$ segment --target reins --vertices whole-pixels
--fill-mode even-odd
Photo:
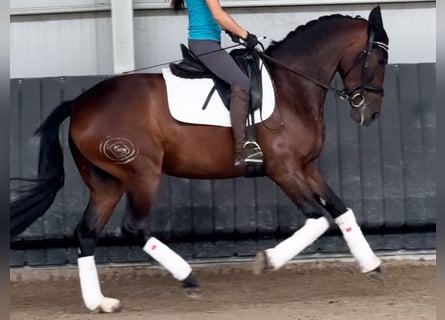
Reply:
[[[364,104],[365,100],[363,95],[363,91],[368,91],[374,93],[383,95],[384,91],[383,88],[370,86],[366,84],[364,78],[365,72],[369,65],[369,59],[374,45],[388,52],[388,47],[386,44],[374,40],[375,33],[371,30],[366,47],[355,60],[354,64],[350,68],[343,77],[345,78],[357,64],[361,62],[362,58],[366,58],[362,66],[361,83],[351,88],[345,88],[340,90],[322,82],[298,70],[289,67],[280,61],[264,53],[264,48],[262,44],[261,45],[263,52],[257,51],[260,56],[266,59],[288,71],[297,75],[327,90],[332,92],[338,97],[343,100],[348,100],[352,107],[359,108]],[[357,103],[355,102],[356,98],[359,98]]]
[[[181,59],[183,58],[179,59],[150,66],[132,70],[128,71],[122,72],[122,74],[127,74],[139,71],[151,69],[162,66],[167,65],[171,64],[169,63],[175,63],[180,62],[184,59]],[[204,53],[199,55],[196,55],[196,57],[199,57],[216,52],[218,52],[224,50],[230,49],[241,46],[242,45],[241,43],[237,43],[237,44],[221,48],[222,49],[219,49],[207,52]]]
[[[340,90],[326,84],[302,72],[289,67],[280,61],[268,55],[263,52],[259,52],[259,55],[267,60],[268,60],[288,71],[297,75],[305,79],[318,85],[319,86],[332,92],[337,96],[338,96],[342,99],[346,100],[349,96],[346,93],[346,89],[344,89]]]
[[[372,51],[374,45],[386,51],[388,50],[387,44],[376,41],[374,41],[374,33],[371,29],[366,47],[359,55],[344,77],[346,77],[350,72],[362,59],[364,56],[365,60],[362,66],[362,74],[360,83],[352,88],[345,88],[341,90],[320,81],[300,71],[289,67],[282,62],[266,54],[262,43],[258,42],[262,49],[262,52],[252,47],[252,51],[254,51],[263,58],[279,66],[284,69],[305,79],[325,89],[334,93],[334,95],[343,100],[348,100],[352,107],[358,108],[362,107],[365,101],[363,91],[368,91],[377,94],[383,95],[384,91],[382,87],[373,87],[364,83],[364,74],[369,64],[369,57]],[[121,74],[126,74],[154,68],[168,64],[182,61],[182,59],[172,61],[124,72]],[[245,46],[245,44],[239,41],[234,45],[225,47],[198,55],[197,57],[203,56],[209,54],[223,50],[231,49],[240,46]]]

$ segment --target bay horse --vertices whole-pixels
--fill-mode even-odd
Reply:
[[[196,293],[199,287],[189,264],[166,245],[151,235],[148,226],[149,215],[162,173],[185,178],[208,179],[234,178],[245,175],[246,168],[234,167],[233,141],[230,128],[182,123],[173,119],[169,112],[165,82],[161,74],[133,74],[118,76],[102,81],[73,100],[64,102],[49,115],[36,132],[40,137],[38,177],[30,187],[15,192],[11,198],[11,238],[16,236],[47,211],[64,182],[63,155],[58,136],[60,124],[70,116],[69,146],[78,170],[90,192],[89,203],[74,233],[78,249],[78,265],[82,297],[87,309],[111,313],[120,307],[119,300],[102,295],[94,258],[95,247],[101,232],[122,196],[126,193],[129,209],[125,214],[122,225],[122,234],[137,240],[145,252],[169,271],[190,294]],[[316,168],[315,161],[321,152],[325,137],[325,127],[323,115],[324,102],[335,73],[339,72],[346,89],[336,92],[350,102],[352,119],[367,127],[381,112],[385,67],[387,63],[388,37],[384,29],[380,8],[376,7],[371,12],[368,19],[338,15],[324,16],[292,31],[281,41],[272,43],[262,54],[274,84],[277,103],[272,116],[256,126],[258,141],[264,153],[264,173],[277,184],[294,203],[312,208],[306,214],[306,223],[290,237],[273,248],[258,252],[254,260],[254,272],[258,274],[267,269],[278,269],[327,231],[330,224],[322,212],[326,211],[339,227],[347,244],[363,273],[378,276],[382,262],[373,252],[356,222],[354,214],[331,189]]]

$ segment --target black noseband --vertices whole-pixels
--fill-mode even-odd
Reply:
[[[355,61],[355,62],[344,76],[344,78],[348,75],[353,68],[358,64],[356,63],[362,62],[361,84],[357,85],[352,88],[347,88],[343,89],[343,94],[344,94],[342,98],[349,101],[352,107],[357,108],[362,107],[365,103],[365,97],[363,93],[365,91],[384,96],[384,89],[381,87],[377,87],[371,86],[365,81],[365,77],[366,71],[369,66],[369,60],[373,47],[378,47],[386,51],[388,50],[388,46],[385,44],[374,40],[375,35],[373,30],[370,30],[370,32],[366,49],[361,52]]]

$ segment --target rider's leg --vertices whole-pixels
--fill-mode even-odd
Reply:
[[[219,78],[231,85],[231,95],[230,114],[234,141],[235,157],[234,165],[237,166],[248,164],[261,164],[263,161],[263,154],[257,143],[253,144],[246,143],[246,121],[250,104],[250,89],[251,85],[250,80],[242,71],[230,55],[225,50],[221,48],[220,44],[214,41],[202,40],[190,40],[189,45],[190,49],[207,68]]]
[[[234,141],[234,148],[235,156],[234,165],[238,166],[250,164],[262,164],[263,160],[263,152],[259,149],[257,144],[247,143],[246,134],[246,120],[249,109],[249,93],[245,91],[240,85],[234,83],[231,87],[230,115],[232,126],[232,130]]]

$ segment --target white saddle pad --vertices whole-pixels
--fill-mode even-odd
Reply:
[[[166,83],[169,109],[172,115],[176,120],[187,123],[211,125],[231,127],[230,114],[224,105],[219,95],[215,90],[205,110],[201,110],[214,84],[212,80],[207,78],[201,79],[186,79],[178,77],[172,74],[169,68],[164,68],[162,73]],[[263,99],[262,106],[262,110],[256,110],[254,114],[255,123],[258,123],[270,117],[275,107],[275,96],[272,83],[268,72],[264,66],[262,72]]]

